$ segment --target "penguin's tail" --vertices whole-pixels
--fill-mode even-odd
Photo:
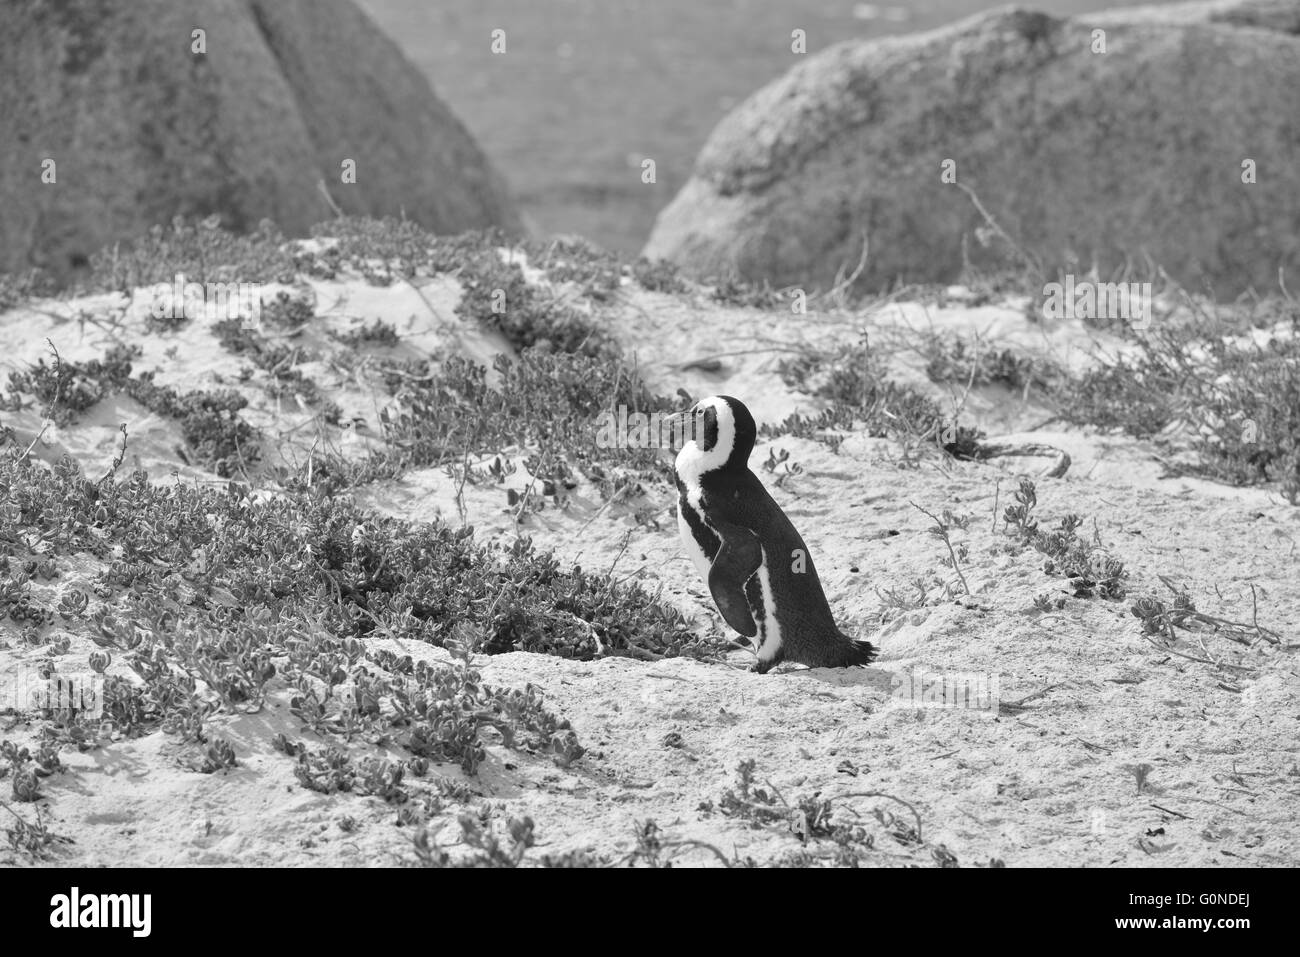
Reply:
[[[857,640],[849,639],[852,647],[851,656],[853,659],[851,664],[858,665],[867,665],[874,661],[878,653],[876,647],[869,642],[864,640]]]
[[[877,648],[869,642],[864,640],[854,639],[840,632],[838,637],[842,640],[836,643],[838,647],[838,660],[834,662],[833,666],[845,667],[852,666],[865,666],[875,660],[878,652]]]
[[[877,650],[869,641],[853,639],[837,629],[827,629],[813,638],[805,633],[801,635],[796,632],[790,637],[802,639],[798,641],[784,640],[781,649],[782,659],[803,664],[811,668],[837,668],[868,665],[876,658]]]

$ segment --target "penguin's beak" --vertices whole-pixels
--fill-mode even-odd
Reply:
[[[702,412],[693,406],[664,417],[663,423],[667,425],[669,441],[672,445],[673,452],[680,451],[685,448],[686,443],[698,438],[702,428],[701,421]]]

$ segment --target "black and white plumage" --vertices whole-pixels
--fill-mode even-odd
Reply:
[[[675,459],[679,533],[684,546],[706,582],[717,608],[731,627],[754,642],[759,661],[752,669],[762,674],[784,660],[815,667],[838,667],[869,664],[876,652],[870,643],[845,636],[836,625],[808,550],[796,529],[747,464],[756,436],[755,420],[742,402],[726,395],[702,399],[683,416],[686,440]]]

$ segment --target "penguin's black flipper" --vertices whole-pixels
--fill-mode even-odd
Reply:
[[[721,539],[721,545],[711,564],[708,581],[713,600],[728,624],[743,636],[753,638],[757,633],[757,626],[752,617],[744,591],[744,584],[758,569],[762,561],[762,548],[758,537],[748,529],[722,520],[715,514],[709,513],[708,520]]]

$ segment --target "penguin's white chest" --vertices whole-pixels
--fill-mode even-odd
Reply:
[[[762,609],[752,609],[759,632],[753,641],[759,660],[770,661],[781,647],[782,637],[769,571],[767,565],[768,556],[765,548],[762,561],[756,573]],[[691,559],[707,588],[711,569],[711,562],[692,532],[679,500],[677,511],[679,535],[684,549]],[[700,510],[695,509],[701,523],[708,527]]]
[[[699,572],[702,579],[707,587],[711,563],[705,552],[695,538],[686,519],[683,514],[680,502],[677,511],[677,516],[679,535],[683,548]]]
[[[782,630],[777,614],[777,607],[769,570],[767,552],[764,548],[763,560],[756,573],[759,580],[759,588],[763,609],[762,619],[758,621],[758,633],[756,643],[756,651],[760,661],[770,661],[781,647],[782,641]]]

